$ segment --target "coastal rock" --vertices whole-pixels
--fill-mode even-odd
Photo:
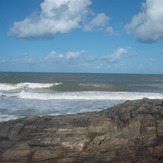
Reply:
[[[127,101],[123,104],[117,105],[102,111],[82,114],[53,116],[45,116],[41,117],[37,116],[31,116],[29,117],[0,123],[0,163],[32,163],[36,162],[43,163],[96,163],[108,162],[123,163],[121,162],[130,163],[142,162],[149,163],[158,163],[163,162],[163,111],[162,100],[157,100],[143,99],[141,100]]]

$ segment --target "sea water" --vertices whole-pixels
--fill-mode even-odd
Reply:
[[[110,107],[114,105],[119,104],[127,100],[132,100],[145,98],[158,99],[163,99],[163,75],[155,75],[121,74],[99,74],[77,73],[14,73],[0,72],[0,121],[4,121],[28,116],[33,115],[40,115],[38,116],[47,115],[74,114],[86,112],[97,111]]]

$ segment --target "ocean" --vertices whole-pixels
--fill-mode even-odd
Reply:
[[[105,109],[114,105],[122,103],[127,100],[132,100],[145,98],[158,99],[163,99],[163,75],[123,74],[111,74],[68,73],[22,73],[4,72],[0,72],[0,121],[7,121],[7,120],[20,118],[32,115],[40,115],[38,116],[49,115],[74,114],[87,112],[98,111]]]

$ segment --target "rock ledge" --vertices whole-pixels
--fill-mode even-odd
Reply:
[[[127,101],[123,104],[117,105],[102,111],[82,114],[72,115],[48,116],[40,117],[36,116],[32,116],[25,118],[0,123],[0,163],[36,163],[34,162],[43,163],[110,163],[135,163],[139,162],[148,163],[159,163],[163,162],[163,107],[162,100],[157,100],[143,99],[141,100]]]

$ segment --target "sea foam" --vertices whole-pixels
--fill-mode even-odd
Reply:
[[[21,116],[13,115],[5,114],[1,114],[0,112],[0,122],[4,121],[8,121],[8,120],[21,118]]]
[[[163,93],[156,93],[138,92],[108,92],[92,91],[74,92],[67,92],[49,93],[35,93],[31,92],[21,91],[19,94],[19,98],[27,99],[31,99],[48,100],[133,100],[145,98],[156,99],[162,99],[163,95]]]

